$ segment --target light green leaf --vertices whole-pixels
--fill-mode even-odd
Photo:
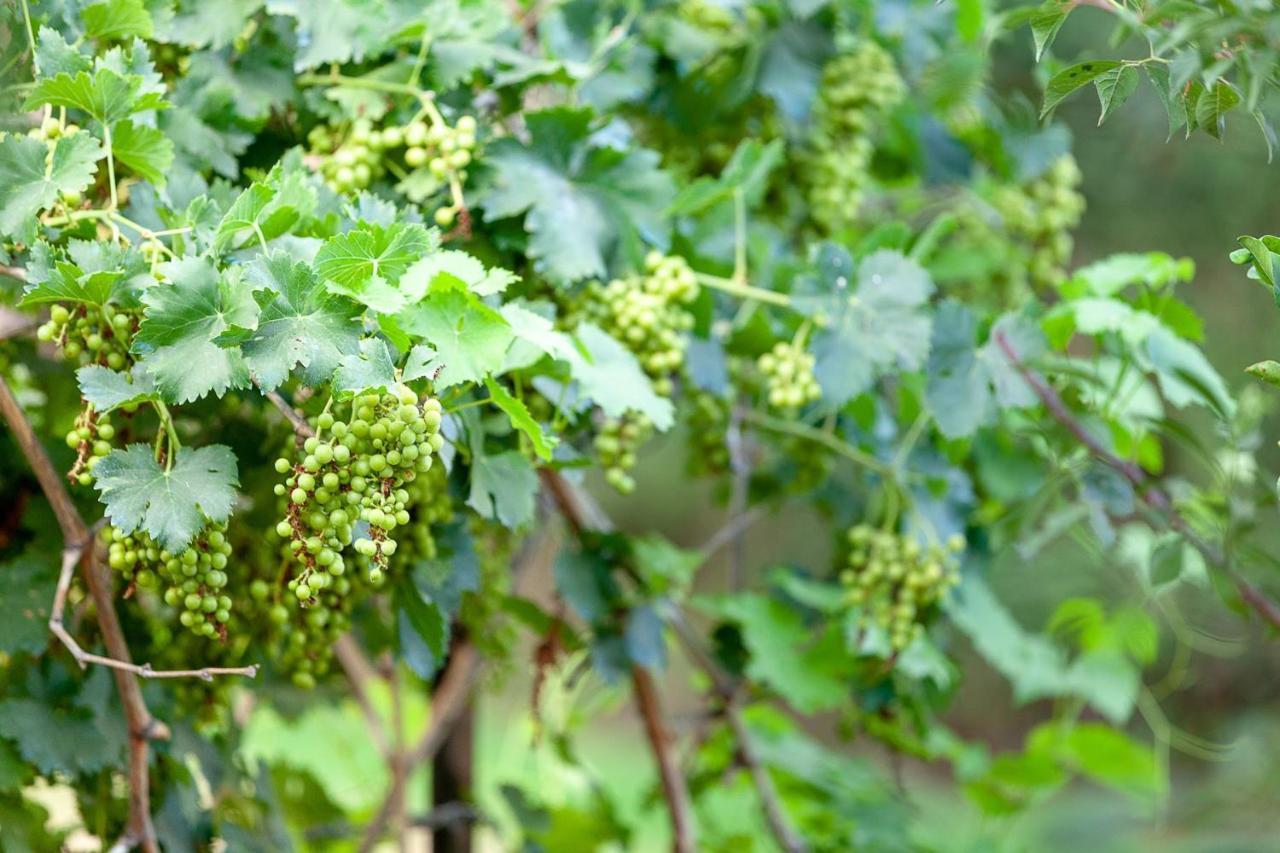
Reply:
[[[278,387],[295,367],[301,366],[307,382],[314,385],[322,383],[332,376],[344,356],[358,353],[361,335],[360,308],[349,300],[329,294],[306,263],[296,263],[283,251],[253,261],[246,273],[246,280],[255,287],[255,298],[261,307],[256,327],[231,330],[218,342],[224,345],[239,344],[251,374],[264,391]]]
[[[359,352],[346,355],[342,358],[335,376],[336,387],[342,391],[349,392],[382,391],[394,386],[396,382],[395,363],[385,341],[377,337],[361,339],[359,346]]]
[[[104,456],[95,469],[95,488],[99,491],[109,520],[126,534],[141,529],[174,554],[183,551],[209,520],[220,524],[228,519],[234,505],[238,483],[235,454],[226,446],[214,445],[193,449],[184,447],[177,451],[168,470],[159,464],[148,444],[133,444]]]
[[[288,232],[300,219],[315,207],[315,195],[302,175],[276,166],[263,182],[256,182],[242,192],[223,217],[217,228],[214,248],[219,252],[241,247],[255,240],[264,244],[268,241]]]
[[[619,418],[631,410],[646,416],[660,432],[670,428],[674,420],[674,410],[670,399],[658,395],[633,354],[620,343],[593,324],[585,323],[577,327],[574,337],[580,346],[565,354],[573,380],[579,385],[582,395],[594,402],[608,417]]]
[[[484,517],[494,519],[513,530],[534,518],[535,500],[539,482],[537,474],[530,461],[517,451],[509,451],[496,455],[477,453],[474,444],[471,472],[471,486],[467,504]]]
[[[105,414],[123,406],[159,398],[149,375],[144,369],[139,369],[132,375],[100,365],[87,365],[78,369],[76,373],[81,395],[97,412]]]
[[[397,287],[401,277],[410,266],[438,246],[438,238],[421,225],[410,223],[396,223],[388,227],[371,226],[329,238],[321,247],[315,258],[315,269],[322,278],[328,280],[330,291],[348,296],[382,313],[394,313],[405,305],[406,300]]]
[[[436,388],[441,389],[463,382],[479,382],[502,367],[505,353],[513,338],[511,328],[501,314],[483,303],[471,293],[456,289],[433,292],[420,303],[410,306],[398,315],[399,324],[406,331],[421,338],[435,349],[437,354],[435,362],[427,367],[439,367],[439,373],[435,380]]]
[[[79,267],[66,261],[57,261],[46,279],[34,277],[28,283],[22,302],[23,306],[56,302],[81,303],[96,307],[104,305],[113,298],[121,273],[115,270],[86,273]]]
[[[141,0],[103,0],[84,7],[81,13],[87,37],[108,40],[117,40],[133,37],[148,39],[153,35],[152,18]]]
[[[430,253],[416,261],[404,273],[399,282],[399,287],[408,303],[413,304],[423,298],[441,277],[446,276],[459,285],[482,297],[500,294],[519,278],[512,273],[502,268],[487,269],[480,261],[468,253],[455,250],[441,250]]]
[[[155,92],[142,92],[143,78],[137,75],[123,75],[104,67],[99,67],[91,73],[83,71],[74,74],[60,73],[53,77],[41,78],[28,96],[23,108],[29,110],[48,105],[81,110],[103,124],[113,124],[136,112],[163,109],[166,105],[162,96]]]
[[[663,243],[666,230],[665,214],[675,194],[672,180],[658,168],[658,154],[643,150],[622,151],[609,147],[597,147],[590,142],[591,111],[562,107],[526,115],[531,142],[526,146],[512,138],[500,139],[488,147],[485,159],[493,174],[480,199],[487,221],[523,215],[529,236],[527,253],[538,270],[562,283],[605,274],[610,260],[619,255],[637,262],[643,256],[643,242]]]
[[[130,168],[141,177],[158,186],[164,186],[166,173],[172,167],[174,156],[174,145],[165,135],[155,128],[135,124],[126,120],[115,124],[112,129],[112,151],[116,160]]]
[[[46,163],[47,147],[43,141],[22,135],[11,135],[0,141],[0,233],[29,242],[37,232],[37,214],[54,206],[62,192],[77,193],[86,189],[92,182],[104,153],[96,138],[83,132],[57,141],[51,162]]]
[[[221,271],[207,257],[190,256],[160,265],[160,271],[169,284],[156,285],[144,291],[142,299],[147,309],[134,340],[134,351],[144,354],[141,361],[168,402],[183,403],[198,399],[211,392],[220,397],[230,389],[248,387],[250,374],[239,350],[221,347],[214,340],[230,328],[252,325],[257,314],[257,307],[242,280],[239,267]]]
[[[1172,86],[1168,69],[1162,65],[1155,63],[1149,63],[1143,68],[1148,79],[1157,92],[1166,111],[1168,120],[1168,139],[1187,122],[1187,113],[1183,106],[1179,92]]]
[[[529,412],[523,401],[510,394],[502,385],[491,378],[486,378],[485,384],[494,402],[508,417],[513,427],[524,433],[529,439],[536,454],[545,461],[549,461],[558,440],[555,436],[546,435],[540,425]]]

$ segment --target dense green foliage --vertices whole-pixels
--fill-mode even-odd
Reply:
[[[380,804],[352,793],[354,771],[325,743],[348,725],[356,672],[334,660],[344,642],[383,662],[373,717],[424,716],[421,699],[475,649],[500,680],[536,645],[532,709],[564,764],[579,767],[580,706],[558,718],[541,701],[586,680],[620,692],[658,675],[706,705],[704,730],[681,741],[683,780],[654,787],[652,809],[676,813],[687,796],[702,849],[907,849],[921,845],[890,773],[818,741],[806,721],[836,719],[839,738],[872,740],[943,769],[986,816],[1016,816],[1079,779],[1157,806],[1169,795],[1169,751],[1199,746],[1165,721],[1148,673],[1198,652],[1176,603],[1186,596],[1275,622],[1266,590],[1277,562],[1260,535],[1277,497],[1253,464],[1265,398],[1233,394],[1200,349],[1208,330],[1178,292],[1194,275],[1190,262],[1142,248],[1078,267],[1071,249],[1085,206],[1067,132],[989,82],[992,44],[1027,34],[1044,53],[1076,2],[998,15],[979,2],[532,3],[450,0],[19,1],[3,26],[8,118],[0,142],[0,328],[34,332],[0,339],[0,368],[100,540],[86,567],[107,566],[132,659],[163,669],[260,666],[257,676],[146,682],[148,706],[173,732],[150,756],[152,812],[163,849],[349,849]],[[0,850],[52,850],[44,809],[23,793],[49,784],[72,788],[86,830],[109,843],[130,828],[125,725],[106,669],[81,670],[47,630],[64,542],[27,462],[5,433],[1,475],[0,570]],[[1170,107],[1170,127],[1218,134],[1236,106],[1255,114],[1274,60],[1247,38],[1263,13],[1196,6],[1176,29],[1169,11],[1109,9],[1152,49],[1149,58],[1084,62],[1048,76],[1044,111],[1092,81],[1109,115],[1146,74]],[[630,494],[645,477],[657,435],[687,446],[664,483],[711,482],[730,523],[711,546],[684,549],[655,533],[584,519],[565,493],[594,489]],[[1068,536],[1108,556],[1134,596],[1123,606],[1071,597],[1041,626],[1018,621],[984,580],[991,560],[1010,552],[1027,562]],[[620,817],[587,781],[587,795],[511,786],[501,832],[513,850],[668,845]],[[820,514],[834,559],[708,579],[707,562],[750,520],[798,503]],[[996,749],[954,733],[942,718],[964,675],[954,661],[968,648],[1008,681],[1015,703],[1052,700],[1019,748]],[[68,628],[88,650],[102,652],[93,603],[80,580],[71,587]],[[1244,238],[1237,259],[1275,291],[1280,240]],[[516,572],[562,527],[566,540],[531,591]],[[733,789],[781,809],[726,819],[722,798]],[[1168,471],[1166,452],[1186,444],[1204,464]],[[1232,38],[1251,48],[1208,62]],[[1280,385],[1280,363],[1252,370]]]

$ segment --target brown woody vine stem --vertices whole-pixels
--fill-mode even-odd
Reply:
[[[1140,500],[1157,513],[1208,560],[1228,574],[1245,603],[1274,628],[1280,629],[1280,606],[1232,567],[1222,550],[1195,531],[1162,489],[1151,481],[1136,463],[1118,457],[1089,432],[1070,410],[1060,396],[1041,376],[1026,365],[1001,331],[993,332],[994,341],[1055,420],[1085,447],[1093,457],[1123,476],[1133,487]]]

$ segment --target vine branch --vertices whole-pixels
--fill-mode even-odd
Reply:
[[[1233,568],[1221,550],[1196,532],[1162,489],[1151,481],[1136,463],[1120,458],[1105,446],[1075,417],[1061,397],[1041,376],[1026,365],[1001,331],[997,330],[993,335],[996,344],[1055,420],[1076,438],[1093,457],[1123,476],[1132,486],[1142,502],[1160,514],[1174,530],[1180,534],[1211,563],[1218,566],[1229,575],[1243,601],[1273,628],[1280,629],[1280,606]]]
[[[710,676],[716,693],[724,700],[724,713],[739,744],[739,754],[750,775],[758,796],[762,803],[770,830],[778,844],[789,853],[803,853],[808,846],[791,825],[783,809],[776,788],[750,742],[750,734],[736,704],[737,684],[702,647],[680,610],[676,610],[671,620],[672,627],[692,658]],[[543,468],[538,471],[544,487],[555,501],[561,513],[576,533],[592,530],[608,531],[613,529],[612,521],[599,505],[584,491],[574,486],[559,471]],[[682,839],[681,832],[682,804],[671,803],[671,791],[667,789],[668,777],[663,773],[664,792],[668,797],[678,850]],[[715,543],[715,550],[724,545],[750,520],[739,523],[731,520],[725,527],[731,531],[728,536],[714,535],[708,544]],[[645,711],[641,692],[652,684],[636,683],[637,698],[641,699],[647,730],[650,724],[649,715],[659,713],[656,701]],[[682,791],[686,801],[688,796],[683,777],[677,771],[674,788],[678,799]],[[665,757],[651,730],[650,739],[662,770]],[[754,520],[754,513],[749,511],[738,518]],[[658,717],[658,731],[663,730]]]

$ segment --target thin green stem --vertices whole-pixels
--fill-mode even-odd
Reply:
[[[118,208],[118,193],[116,183],[110,123],[104,123],[104,145],[107,164],[110,193],[110,205],[109,210],[113,211]]]
[[[922,409],[904,437],[894,457],[893,466],[899,469],[903,468],[916,443],[930,420],[930,416],[927,410]]]
[[[490,396],[482,399],[470,401],[456,406],[450,407],[445,410],[448,413],[454,413],[492,403],[495,402]]]
[[[872,455],[848,444],[837,437],[819,429],[800,422],[786,420],[751,410],[743,411],[743,419],[772,432],[788,434],[820,444],[860,466],[872,471],[891,481],[896,483],[898,479],[898,472],[891,464],[884,462]]]
[[[747,281],[746,234],[746,211],[745,200],[741,187],[734,190],[734,220],[735,228],[734,267],[733,280],[745,285]]]
[[[699,272],[695,274],[699,284],[740,298],[758,301],[785,307],[792,307],[792,300],[788,295],[755,287],[748,284],[731,279]]]
[[[431,39],[429,35],[424,33],[416,59],[409,78],[406,85],[417,87],[420,81],[420,77],[428,52]]]
[[[300,86],[337,86],[377,91],[414,97],[425,103],[429,102],[435,97],[432,93],[410,84],[364,78],[352,77],[335,73],[328,74],[308,74],[300,75],[295,79]]]
[[[181,447],[172,415],[164,402],[156,400],[153,404],[159,417],[168,442],[166,458],[166,471],[171,469],[175,455]]]
[[[36,51],[36,42],[30,12],[28,0],[22,0],[22,8],[25,26],[29,44],[34,75],[38,77],[40,73]]]

